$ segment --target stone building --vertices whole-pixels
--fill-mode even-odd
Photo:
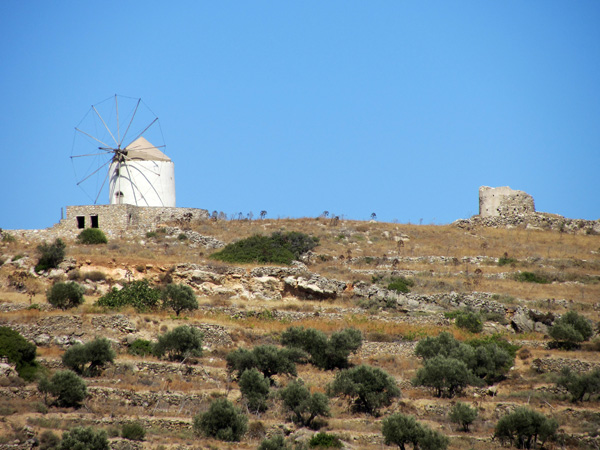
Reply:
[[[495,217],[510,216],[520,214],[534,213],[535,209],[534,200],[532,196],[520,190],[514,190],[507,186],[494,188],[486,186],[479,187],[479,216],[484,217]]]

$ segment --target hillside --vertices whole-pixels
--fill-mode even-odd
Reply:
[[[0,249],[0,325],[15,329],[37,346],[37,360],[52,373],[62,368],[61,357],[68,346],[106,336],[112,342],[118,357],[96,377],[85,377],[90,395],[81,408],[46,407],[35,383],[22,382],[6,364],[0,383],[0,448],[31,448],[32,438],[50,430],[58,435],[74,426],[89,425],[107,430],[113,448],[182,449],[230,448],[256,449],[264,436],[284,432],[290,441],[305,442],[316,432],[292,423],[275,393],[290,383],[292,376],[276,376],[266,412],[248,414],[249,430],[239,443],[227,443],[193,434],[192,416],[207,410],[213,400],[224,396],[246,411],[238,386],[226,370],[225,356],[235,349],[280,344],[282,333],[291,326],[314,328],[328,334],[351,327],[362,331],[363,345],[350,358],[351,365],[367,364],[384,370],[394,378],[402,394],[376,416],[352,411],[344,397],[330,398],[331,415],[320,430],[337,435],[348,449],[383,449],[382,421],[394,413],[408,414],[450,438],[449,449],[487,449],[504,448],[492,438],[497,420],[522,404],[558,421],[563,449],[596,448],[600,445],[600,398],[573,403],[565,390],[554,383],[562,367],[568,366],[579,372],[600,368],[600,339],[597,334],[600,311],[600,236],[593,232],[581,233],[547,229],[487,227],[477,223],[432,226],[306,218],[277,220],[197,221],[185,225],[167,224],[162,228],[111,240],[104,245],[84,245],[66,239],[66,260],[58,268],[39,275],[32,270],[38,259],[36,248],[42,239],[53,240],[51,235],[3,238]],[[513,366],[503,378],[489,386],[468,387],[454,398],[436,398],[432,389],[410,384],[424,362],[414,354],[417,342],[446,331],[462,342],[496,334],[519,347]],[[267,235],[277,231],[297,231],[320,239],[318,245],[289,266],[223,263],[209,257],[224,245],[256,234]],[[129,307],[114,312],[93,304],[112,287],[143,278],[158,286],[180,282],[194,289],[200,308],[177,316],[172,311],[160,310],[140,313]],[[204,355],[181,363],[150,356],[132,356],[126,348],[137,339],[156,341],[158,336],[181,325],[196,327],[204,333]],[[593,322],[594,336],[577,349],[551,348],[548,330],[561,315],[573,310]],[[60,280],[76,280],[86,288],[84,304],[64,311],[47,304],[45,291]],[[298,375],[312,391],[324,393],[338,371],[322,370],[310,364],[297,364]],[[446,416],[457,400],[476,408],[479,414],[468,433],[459,430]],[[456,311],[475,310],[484,321],[482,332],[472,333],[455,325]],[[123,423],[138,421],[148,430],[144,442],[127,441],[116,437]],[[397,280],[408,280],[408,292],[399,292],[390,287]]]

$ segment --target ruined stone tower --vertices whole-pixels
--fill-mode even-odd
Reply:
[[[522,191],[514,190],[507,186],[494,188],[486,186],[479,187],[479,215],[482,217],[492,217],[509,216],[519,214],[533,213],[535,210],[534,200],[532,196]]]

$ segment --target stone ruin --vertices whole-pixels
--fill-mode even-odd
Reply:
[[[479,187],[479,217],[498,217],[534,213],[535,209],[534,200],[532,196],[520,190],[514,190],[507,186],[494,188],[486,186]]]

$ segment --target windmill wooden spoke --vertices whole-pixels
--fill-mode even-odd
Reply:
[[[82,183],[90,178],[97,173],[102,169],[108,165],[111,161],[109,160],[91,173],[83,179],[77,183],[77,185],[81,185]]]
[[[138,99],[137,103],[126,130],[122,138],[119,143],[119,146],[122,146],[122,144],[131,126],[138,110],[139,104],[140,106],[141,99]]]
[[[117,146],[119,146],[119,142],[116,140],[111,131],[102,117],[97,110],[95,106],[92,106],[93,109],[98,116],[104,126],[110,135]]]

